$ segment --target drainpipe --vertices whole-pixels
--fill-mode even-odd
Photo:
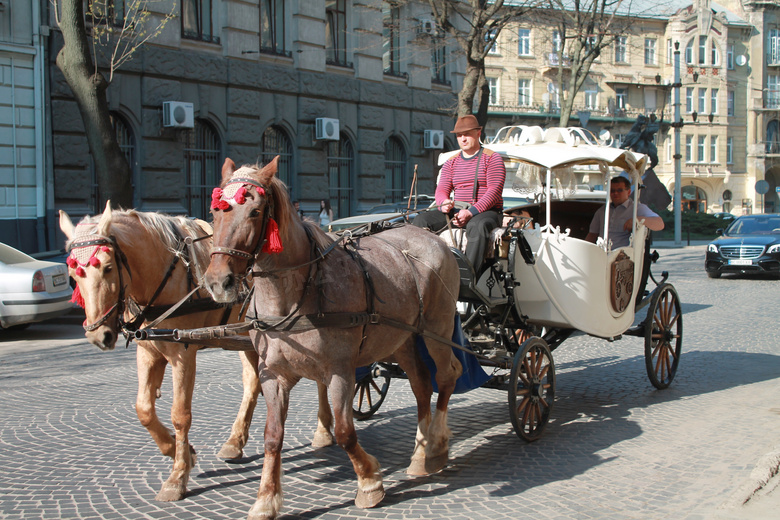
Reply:
[[[46,177],[47,165],[45,153],[46,119],[45,115],[44,82],[45,75],[44,71],[45,65],[44,40],[46,35],[42,34],[41,19],[41,6],[39,0],[32,0],[32,22],[33,44],[35,51],[33,62],[34,108],[36,183],[36,229],[38,250],[43,251],[47,249],[46,230],[46,200],[47,188]]]

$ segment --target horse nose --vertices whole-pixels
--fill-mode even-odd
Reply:
[[[229,273],[222,281],[222,288],[224,292],[231,292],[236,284],[236,278],[233,273]]]

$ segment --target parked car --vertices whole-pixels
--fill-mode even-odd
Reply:
[[[725,221],[732,221],[737,217],[731,213],[727,212],[717,212],[712,214],[714,217],[719,218]]]
[[[707,248],[705,263],[705,269],[709,278],[718,278],[724,273],[770,273],[780,278],[780,214],[755,214],[738,217],[727,227],[720,237],[709,244]]]
[[[0,242],[0,328],[20,327],[66,314],[74,307],[71,301],[72,294],[67,267],[64,263],[39,260]]]
[[[393,222],[397,222],[405,220],[410,221],[417,214],[408,212],[423,208],[427,208],[436,201],[433,196],[427,195],[419,195],[409,204],[406,198],[402,201],[391,203],[380,204],[371,208],[364,214],[337,219],[330,223],[328,230],[331,232],[335,232],[363,225],[372,222],[387,219]]]

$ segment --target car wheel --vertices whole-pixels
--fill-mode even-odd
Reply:
[[[721,272],[717,271],[707,271],[707,276],[710,278],[716,279],[721,277]]]

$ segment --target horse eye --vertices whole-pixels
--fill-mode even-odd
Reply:
[[[113,266],[111,265],[104,265],[104,270],[103,268],[104,273],[108,273],[112,272],[113,268]]]
[[[261,212],[257,209],[252,209],[249,214],[249,217],[252,218],[256,218],[260,216]]]

